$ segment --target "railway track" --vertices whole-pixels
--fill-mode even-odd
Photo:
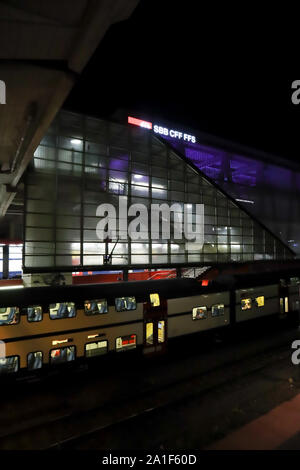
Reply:
[[[232,348],[219,348],[218,354],[207,354],[205,358],[206,362],[195,372],[186,371],[180,379],[170,380],[137,393],[120,396],[110,401],[94,407],[77,412],[74,410],[43,422],[10,434],[1,434],[0,449],[71,449],[82,448],[91,441],[105,442],[105,436],[117,429],[137,425],[147,416],[147,419],[171,408],[176,407],[200,397],[204,398],[214,390],[231,384],[261,371],[273,364],[287,361],[291,353],[291,342],[297,338],[298,330],[280,332],[276,339],[268,342],[262,338],[255,346],[252,341],[243,351],[237,344]],[[220,352],[224,354],[220,358]]]

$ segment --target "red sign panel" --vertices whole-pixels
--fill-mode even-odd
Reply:
[[[128,116],[128,123],[131,124],[141,127],[146,128],[151,130],[152,128],[152,123],[150,122],[139,119],[132,117]]]

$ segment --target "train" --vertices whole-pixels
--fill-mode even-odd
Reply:
[[[87,361],[105,356],[133,351],[149,357],[166,353],[169,343],[181,337],[196,338],[197,342],[202,333],[209,331],[218,331],[265,319],[271,322],[286,319],[299,319],[300,300],[299,291],[300,277],[286,277],[282,279],[277,273],[264,273],[263,275],[251,274],[224,276],[210,282],[181,278],[171,279],[69,286],[1,289],[0,294],[0,376],[16,376],[21,373],[35,372],[65,364]]]

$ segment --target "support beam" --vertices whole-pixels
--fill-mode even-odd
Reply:
[[[8,279],[9,277],[9,245],[4,245],[3,248],[3,279]]]

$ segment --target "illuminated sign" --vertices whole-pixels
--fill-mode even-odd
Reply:
[[[161,135],[168,136],[175,139],[182,140],[194,143],[196,143],[196,139],[195,136],[179,131],[171,129],[156,125],[154,125],[154,132]]]
[[[131,124],[141,127],[146,128],[151,130],[152,128],[152,123],[143,120],[128,116],[128,123]]]
[[[159,134],[163,136],[170,137],[174,139],[186,141],[187,142],[196,143],[196,137],[193,135],[187,134],[187,133],[172,129],[167,128],[159,125],[154,124],[150,122],[128,116],[128,123],[154,131],[154,133]]]

